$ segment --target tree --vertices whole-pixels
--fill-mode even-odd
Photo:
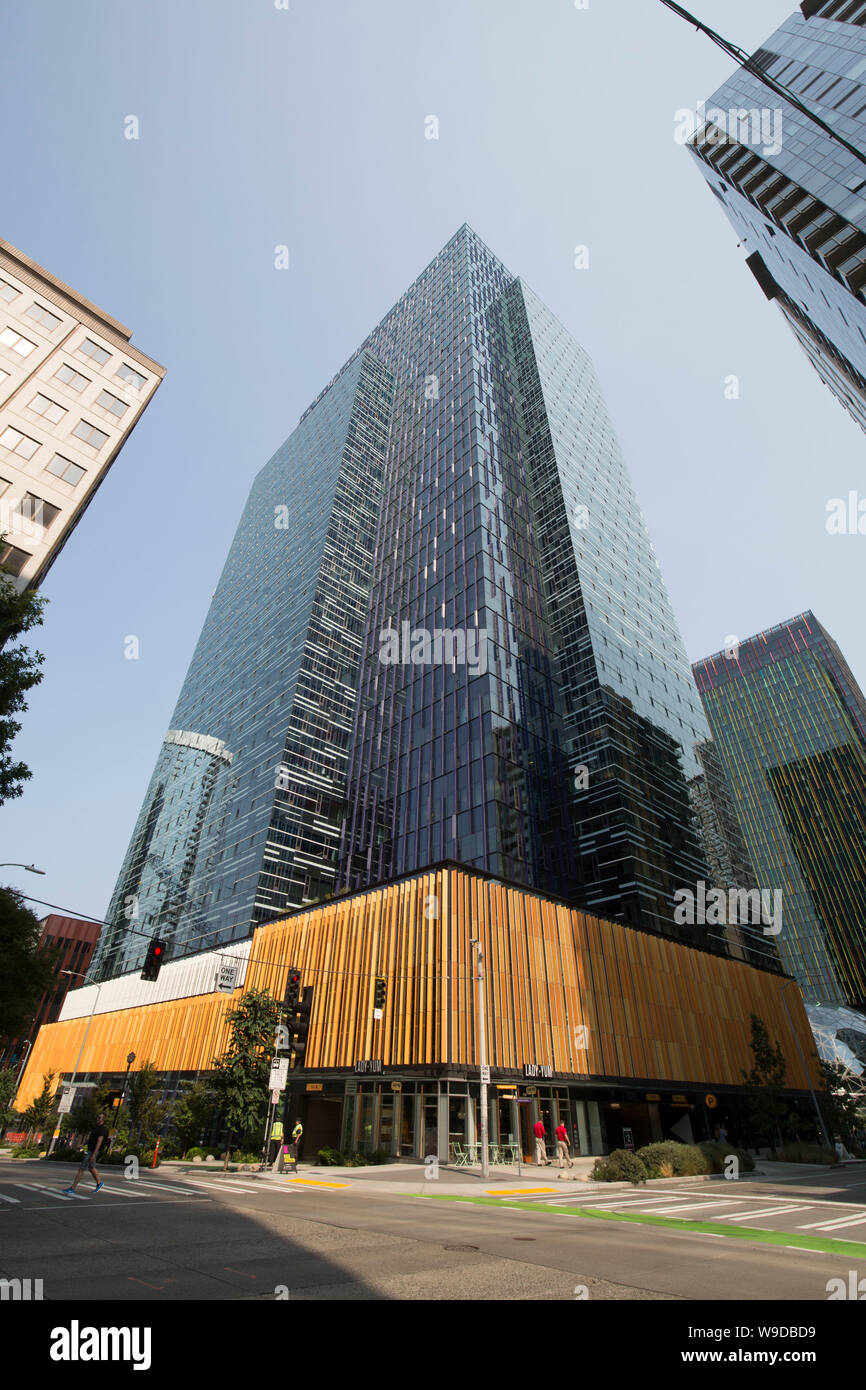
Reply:
[[[825,1088],[818,1094],[825,1121],[831,1137],[852,1140],[859,1127],[859,1113],[863,1104],[863,1080],[838,1060],[832,1062],[821,1060],[819,1066]]]
[[[781,1128],[787,1117],[789,1108],[782,1097],[786,1074],[786,1063],[779,1042],[772,1046],[765,1024],[761,1018],[753,1014],[751,1018],[751,1048],[753,1056],[753,1066],[749,1072],[741,1071],[746,1083],[746,1107],[753,1130],[759,1139],[764,1139],[773,1148],[781,1138]]]
[[[185,1086],[177,1097],[172,1118],[172,1122],[179,1139],[183,1155],[191,1147],[199,1142],[201,1132],[217,1105],[217,1096],[212,1084],[203,1078]]]
[[[154,1064],[148,1060],[139,1070],[130,1074],[125,1105],[130,1137],[138,1144],[145,1147],[152,1146],[169,1113],[170,1107],[168,1103],[162,1102],[157,1098],[162,1087],[160,1077]]]
[[[40,946],[41,924],[35,914],[25,906],[23,895],[13,887],[0,888],[0,949],[4,967],[0,975],[0,1035],[12,1037],[29,1030],[42,995],[52,984],[59,951],[56,947],[44,948]]]
[[[28,1133],[28,1137],[35,1132],[41,1132],[44,1138],[48,1130],[53,1129],[59,1099],[54,1096],[56,1072],[50,1071],[43,1074],[43,1084],[41,1092],[24,1112],[24,1118]]]
[[[17,1090],[17,1076],[18,1068],[13,1066],[0,1067],[0,1137],[5,1136],[5,1132],[15,1115],[15,1111],[12,1104]]]
[[[11,716],[27,710],[25,694],[43,679],[41,668],[44,658],[41,653],[29,650],[22,644],[11,646],[6,645],[42,622],[45,599],[32,590],[19,593],[8,573],[0,568],[0,804],[21,795],[23,783],[33,775],[23,762],[13,762],[9,747],[22,726]]]
[[[226,1051],[214,1061],[215,1070],[214,1087],[223,1109],[229,1130],[225,1162],[227,1168],[233,1134],[244,1135],[264,1124],[270,1071],[270,1059],[274,1051],[276,1029],[280,1016],[280,1003],[266,990],[252,990],[243,995],[238,1005],[228,1016],[231,1032]]]

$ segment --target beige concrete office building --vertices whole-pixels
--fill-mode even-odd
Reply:
[[[14,576],[18,589],[33,588],[43,580],[164,376],[164,368],[131,344],[131,331],[0,238],[0,533],[0,564]]]

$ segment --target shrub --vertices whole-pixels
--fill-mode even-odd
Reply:
[[[650,1178],[698,1175],[713,1171],[709,1157],[700,1147],[674,1141],[666,1141],[648,1145],[638,1151],[638,1156],[645,1165]]]
[[[636,1185],[647,1180],[647,1171],[645,1165],[635,1153],[620,1148],[611,1152],[607,1157],[596,1160],[592,1173],[593,1180],[610,1182],[629,1181]]]
[[[370,1161],[367,1156],[359,1152],[357,1152],[347,1158],[346,1162],[349,1167],[358,1167],[367,1166]]]
[[[732,1155],[737,1158],[740,1171],[753,1171],[755,1167],[754,1157],[747,1151],[728,1144],[715,1141],[704,1141],[698,1146],[708,1159],[713,1173],[724,1173],[726,1166],[726,1160]]]
[[[74,1148],[68,1147],[56,1147],[53,1153],[47,1156],[51,1161],[74,1162],[80,1162],[83,1152],[80,1148]]]
[[[317,1162],[319,1166],[346,1166],[346,1158],[342,1152],[332,1147],[324,1147],[318,1151]]]
[[[652,1143],[637,1150],[637,1156],[643,1163],[646,1169],[648,1178],[652,1179],[672,1177],[679,1172],[677,1151],[684,1146],[674,1141]]]
[[[834,1150],[817,1144],[806,1144],[801,1143],[785,1145],[778,1149],[771,1157],[775,1161],[806,1164],[824,1164],[829,1165],[838,1162],[838,1158]]]
[[[370,1164],[377,1165],[387,1164],[390,1160],[390,1156],[383,1149],[378,1149],[371,1155],[370,1155],[368,1160]]]
[[[12,1148],[11,1157],[21,1159],[38,1158],[41,1151],[39,1144],[17,1144]]]

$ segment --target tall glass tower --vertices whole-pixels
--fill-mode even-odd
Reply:
[[[864,157],[859,158],[743,67],[706,102],[706,119],[689,144],[703,174],[748,251],[748,264],[766,295],[777,304],[821,378],[861,426],[866,430],[866,0],[804,0],[800,12],[791,16],[753,56],[752,63],[788,88]]]
[[[863,1006],[866,996],[866,702],[839,648],[810,611],[746,641],[726,654],[720,653],[697,664],[694,669],[718,753],[728,773],[749,854],[761,885],[782,890],[783,912],[779,947],[783,962],[799,982],[808,1000]]]
[[[113,975],[135,967],[151,932],[167,936],[176,955],[246,936],[256,923],[341,890],[356,890],[450,859],[591,907],[598,914],[727,951],[726,931],[674,922],[673,892],[707,878],[732,815],[708,810],[724,797],[723,777],[706,753],[711,738],[669,600],[590,359],[537,297],[464,224],[308,409],[293,434],[256,478],[190,667],[121,871],[100,948],[99,969]],[[748,943],[765,963],[775,955],[765,937]],[[711,855],[703,842],[708,824],[716,831]]]

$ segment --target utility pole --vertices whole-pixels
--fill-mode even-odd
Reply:
[[[479,1046],[479,1061],[481,1077],[480,1085],[481,1133],[481,1169],[483,1178],[489,1177],[489,1126],[488,1103],[488,1080],[489,1072],[487,1060],[486,1033],[486,1019],[484,989],[483,949],[479,938],[472,938],[469,943],[478,952],[478,969],[476,973]]]

